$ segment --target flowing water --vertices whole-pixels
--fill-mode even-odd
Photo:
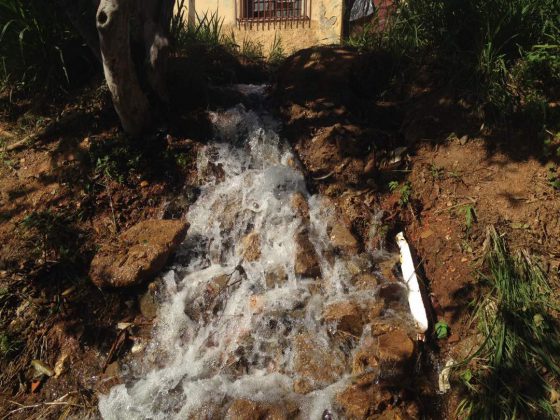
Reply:
[[[351,280],[358,270],[374,272],[374,262],[381,252],[372,250],[350,258],[332,251],[328,231],[337,221],[333,206],[319,195],[309,195],[303,175],[290,148],[278,135],[278,124],[264,111],[250,111],[239,105],[227,111],[211,114],[216,136],[198,156],[198,168],[202,183],[201,194],[186,216],[190,224],[188,236],[178,252],[174,265],[163,277],[161,304],[152,338],[142,359],[133,364],[124,384],[113,387],[109,394],[100,398],[99,410],[105,419],[175,419],[222,417],[230,401],[241,398],[293,407],[302,419],[336,418],[335,395],[350,384],[352,353],[363,338],[357,337],[342,350],[333,337],[337,326],[323,320],[323,309],[331,303],[349,299],[361,305],[371,304],[376,298],[374,292],[357,288]],[[320,275],[315,278],[296,275],[297,237],[303,233],[307,236],[320,265]],[[309,219],[297,211],[292,204],[294,194],[305,198],[309,206]],[[390,310],[383,314],[409,326],[414,325],[405,311]],[[297,381],[305,380],[306,374],[311,376],[308,393],[294,392]],[[242,90],[249,94],[260,94],[263,89],[246,87]],[[312,373],[323,364],[329,370],[321,376]]]

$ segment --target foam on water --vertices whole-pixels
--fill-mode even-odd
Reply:
[[[177,255],[175,265],[163,276],[162,301],[152,339],[142,360],[135,366],[124,384],[113,387],[109,394],[100,398],[99,409],[104,419],[170,419],[201,418],[209,407],[223,405],[234,398],[248,398],[255,401],[278,402],[289,401],[299,407],[301,418],[319,419],[326,414],[335,417],[333,407],[334,395],[349,384],[348,374],[344,374],[333,384],[305,395],[294,394],[294,339],[300,334],[309,332],[319,350],[330,351],[331,343],[328,327],[320,320],[325,304],[350,296],[354,299],[371,299],[371,294],[355,290],[349,282],[348,262],[330,252],[327,226],[333,222],[334,211],[325,199],[308,194],[304,178],[288,145],[278,137],[276,123],[264,114],[258,114],[240,105],[225,112],[211,114],[216,136],[198,157],[198,171],[204,178],[200,197],[188,212],[187,219],[191,224],[188,236]],[[306,223],[310,239],[319,257],[321,270],[320,293],[316,279],[298,278],[295,273],[296,235]],[[249,263],[243,259],[242,238],[254,231],[260,236],[260,258]],[[310,221],[306,222],[297,215],[290,203],[294,192],[300,192],[309,201]],[[284,280],[271,283],[266,279],[276,275]]]

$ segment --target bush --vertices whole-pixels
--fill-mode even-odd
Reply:
[[[84,46],[79,36],[74,30],[63,12],[54,7],[51,2],[40,0],[0,0],[0,77],[3,87],[8,86],[13,89],[27,91],[48,90],[64,88],[68,87],[73,80],[73,74],[84,76],[84,67],[90,67],[87,59],[89,52]]]
[[[499,116],[510,115],[529,105],[557,96],[560,83],[560,3],[556,0],[409,0],[400,3],[391,15],[390,23],[382,41],[383,47],[416,58],[428,58],[435,61],[448,75],[454,84],[474,92],[477,98],[487,105],[486,109]],[[361,40],[362,44],[367,44],[368,40]]]

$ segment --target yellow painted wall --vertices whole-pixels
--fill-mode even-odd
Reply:
[[[189,22],[194,22],[195,11],[201,17],[207,12],[211,14],[217,11],[218,15],[223,21],[223,34],[229,36],[233,35],[237,44],[241,46],[244,40],[262,44],[264,55],[268,55],[273,45],[275,38],[280,40],[281,47],[287,55],[297,50],[315,45],[326,44],[336,44],[341,42],[342,32],[342,20],[343,4],[342,0],[311,0],[311,21],[295,23],[279,23],[253,24],[237,23],[235,19],[235,0],[189,0],[188,12]]]

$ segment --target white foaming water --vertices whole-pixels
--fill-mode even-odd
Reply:
[[[327,201],[318,196],[310,196],[290,148],[278,137],[276,123],[265,115],[258,115],[240,105],[226,112],[211,114],[216,134],[215,141],[207,146],[198,158],[198,171],[205,178],[200,197],[188,212],[187,219],[191,224],[188,236],[177,255],[175,266],[163,276],[162,301],[152,339],[142,360],[137,363],[126,383],[112,388],[109,394],[100,398],[99,409],[104,419],[177,419],[222,417],[229,401],[242,398],[265,402],[297,405],[301,419],[335,418],[334,396],[349,384],[349,373],[342,373],[334,383],[318,386],[315,391],[302,395],[294,392],[294,382],[299,375],[294,361],[297,336],[313,336],[312,351],[329,353],[333,346],[329,327],[323,323],[321,314],[325,305],[349,297],[356,301],[372,299],[372,293],[358,291],[352,286],[347,261],[332,252],[326,228],[334,223],[335,213]],[[321,280],[297,277],[295,272],[296,236],[302,229],[306,231],[320,259]],[[302,194],[309,201],[310,221],[300,219],[290,203],[295,192]],[[244,258],[243,238],[252,233],[258,236],[254,258]]]

